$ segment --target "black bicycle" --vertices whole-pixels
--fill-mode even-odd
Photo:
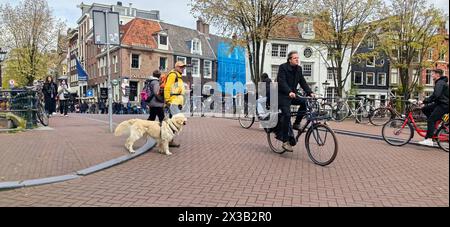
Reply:
[[[305,145],[309,158],[316,164],[322,166],[326,166],[332,163],[336,158],[338,150],[338,142],[334,131],[325,124],[327,123],[322,123],[322,121],[326,122],[331,117],[326,112],[320,110],[320,104],[316,98],[304,98],[306,100],[307,109],[305,115],[307,122],[299,131],[295,139],[298,142],[301,135],[306,133],[305,140]],[[288,151],[282,147],[283,143],[276,138],[276,134],[273,129],[265,129],[267,134],[268,143],[272,151],[279,154],[283,154]]]
[[[26,87],[26,90],[31,91],[29,92],[33,94],[33,102],[34,102],[32,106],[36,113],[36,116],[40,123],[44,126],[48,126],[49,124],[49,117],[45,109],[44,104],[44,95],[42,91],[43,87],[43,81],[36,81],[33,86],[29,87]]]

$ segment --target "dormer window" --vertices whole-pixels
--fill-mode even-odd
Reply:
[[[167,50],[168,50],[168,37],[167,33],[163,32],[161,32],[157,34],[158,44],[158,49]]]
[[[159,44],[162,45],[167,45],[167,35],[160,34],[159,37]]]
[[[199,39],[193,39],[191,45],[191,52],[192,54],[196,54],[201,55],[202,51],[201,50],[201,43]]]
[[[312,20],[307,20],[303,22],[302,22],[298,25],[299,29],[300,31],[301,29],[301,38],[306,39],[314,39],[315,37],[315,33],[314,29],[313,22]]]
[[[304,33],[309,34],[314,33],[313,26],[312,22],[308,21],[310,22],[305,22],[304,27]]]

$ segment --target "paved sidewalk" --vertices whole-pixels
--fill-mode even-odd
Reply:
[[[334,163],[327,167],[319,167],[310,161],[302,143],[296,147],[294,152],[281,155],[270,152],[264,132],[256,126],[248,130],[242,129],[237,121],[228,119],[189,118],[187,126],[177,140],[183,146],[178,149],[172,149],[173,156],[165,156],[155,152],[151,152],[125,163],[92,175],[61,183],[6,191],[0,191],[0,206],[230,206],[360,206],[449,206],[449,157],[447,153],[437,149],[408,145],[400,148],[391,146],[382,141],[339,135],[339,153]],[[98,121],[83,119],[78,115],[64,120],[76,134],[75,139],[84,141],[84,145],[74,149],[87,156],[83,162],[88,163],[88,154],[106,154],[116,157],[124,154],[123,145],[125,138],[117,139],[106,133],[107,127],[106,116],[87,116]],[[83,139],[88,133],[84,127],[77,126],[79,122],[87,122],[96,137]],[[28,132],[12,136],[17,139],[26,135],[31,139],[37,132]],[[91,160],[107,159],[106,155],[99,155]],[[116,123],[124,120],[126,116],[116,117]],[[58,132],[61,125],[55,122],[53,125]],[[11,135],[0,135],[0,140],[10,137]]]
[[[123,139],[118,139],[109,133],[108,125],[101,121],[84,118],[95,115],[88,115],[81,117],[81,115],[72,115],[68,118],[59,116],[50,119],[50,128],[43,128],[36,130],[12,134],[0,133],[0,182],[26,180],[57,176],[68,174],[108,161],[112,159],[126,155],[123,144]],[[142,141],[136,145],[142,145]],[[120,118],[115,117],[119,122]]]

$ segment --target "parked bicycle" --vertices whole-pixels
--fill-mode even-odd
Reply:
[[[305,145],[309,158],[316,164],[322,166],[326,166],[332,163],[336,158],[338,150],[338,143],[337,138],[333,130],[327,126],[326,122],[330,117],[320,111],[320,102],[315,98],[305,98],[307,101],[307,107],[306,116],[307,123],[299,130],[297,132],[296,140],[299,141],[299,139],[302,134],[306,133],[305,140]],[[270,149],[274,152],[280,154],[287,152],[282,146],[283,142],[275,138],[277,133],[270,129],[265,129]]]
[[[374,111],[374,107],[370,103],[371,99],[362,97],[359,97],[355,99],[339,99],[334,105],[328,102],[323,104],[322,108],[330,112],[331,112],[331,116],[334,121],[341,122],[350,117],[355,117],[357,123],[369,123],[369,118],[373,111]],[[351,108],[349,102],[357,101],[355,108]]]
[[[424,137],[426,136],[427,130],[421,129],[417,126],[416,121],[413,114],[419,107],[416,100],[408,100],[406,109],[408,113],[406,118],[393,119],[388,122],[383,126],[382,133],[383,139],[389,144],[395,146],[401,146],[405,145],[411,141],[414,136],[414,129],[418,134],[419,136]],[[434,135],[432,139],[437,142],[438,146],[442,149],[447,152],[449,151],[449,134],[448,113],[442,120],[436,123],[435,127],[435,131]]]
[[[390,97],[386,105],[378,108],[373,111],[369,118],[370,123],[376,126],[382,126],[386,124],[388,122],[396,118],[401,118],[402,114],[398,111],[397,112],[396,104],[397,100],[398,100],[396,96],[391,96],[393,97]]]
[[[24,89],[34,95],[33,96],[32,102],[29,107],[35,110],[36,116],[40,123],[44,126],[48,126],[49,124],[49,117],[45,109],[44,100],[44,95],[42,91],[44,82],[40,80],[35,82],[33,86],[25,87],[26,88]]]

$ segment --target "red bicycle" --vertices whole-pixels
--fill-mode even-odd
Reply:
[[[382,133],[383,139],[389,144],[395,146],[402,146],[410,142],[414,135],[414,130],[422,137],[426,137],[427,130],[418,127],[414,118],[413,113],[418,107],[416,100],[409,100],[407,104],[407,118],[402,118],[392,119],[383,126]],[[434,135],[432,139],[436,142],[440,148],[449,153],[449,132],[448,113],[443,118],[443,119],[437,122],[435,126],[435,131]]]

